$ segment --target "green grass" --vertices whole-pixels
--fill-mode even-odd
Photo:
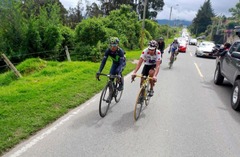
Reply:
[[[15,145],[32,135],[69,111],[85,102],[101,90],[106,82],[102,77],[101,81],[96,81],[95,76],[101,63],[85,62],[58,62],[46,61],[39,59],[29,59],[17,66],[17,68],[23,76],[23,78],[17,79],[11,71],[0,75],[0,155],[2,154]],[[139,58],[141,51],[127,51],[127,65],[123,73],[125,75],[132,71],[136,65],[132,63],[133,60]],[[109,59],[102,73],[108,73],[111,65],[111,60]]]

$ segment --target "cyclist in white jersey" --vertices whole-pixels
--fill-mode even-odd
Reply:
[[[150,80],[150,92],[149,96],[153,96],[154,90],[153,91],[153,87],[155,83],[156,81],[157,83],[157,76],[159,72],[161,60],[161,52],[157,49],[158,45],[157,41],[153,40],[149,42],[148,47],[149,48],[144,49],[141,55],[137,65],[132,75],[132,79],[133,81],[136,76],[137,71],[138,71],[144,61],[144,66],[142,71],[142,75],[144,76],[148,76],[153,78],[153,80]],[[143,78],[142,77],[140,85],[142,84],[143,80]]]

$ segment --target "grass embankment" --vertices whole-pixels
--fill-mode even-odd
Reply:
[[[80,105],[100,91],[107,81],[103,81],[96,82],[95,75],[101,63],[85,62],[61,62],[46,61],[39,59],[29,59],[17,66],[17,68],[24,77],[16,80],[13,73],[9,72],[0,75],[0,155],[18,143],[32,135],[66,113],[70,110]],[[125,75],[132,71],[135,67],[132,61],[139,58],[141,50],[135,51],[127,52],[127,65],[123,73]],[[108,73],[111,65],[111,60],[109,59],[102,73]]]

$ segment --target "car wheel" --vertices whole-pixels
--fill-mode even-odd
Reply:
[[[233,86],[231,97],[231,105],[234,110],[239,111],[240,109],[240,80],[239,80],[235,81],[235,82]]]
[[[223,83],[224,78],[221,73],[220,65],[218,64],[216,67],[214,75],[214,83],[218,85],[219,85]]]

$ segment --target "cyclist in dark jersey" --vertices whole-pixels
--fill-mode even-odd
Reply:
[[[103,58],[99,69],[96,75],[97,78],[99,78],[99,74],[101,73],[104,68],[105,65],[108,58],[109,56],[112,60],[112,65],[110,70],[110,74],[113,75],[120,75],[122,76],[122,72],[126,65],[126,61],[124,49],[123,51],[119,46],[119,39],[116,37],[111,37],[110,40],[110,47],[106,50]],[[121,81],[119,86],[118,89],[119,90],[123,90],[124,81],[123,76],[122,78],[121,76]]]

